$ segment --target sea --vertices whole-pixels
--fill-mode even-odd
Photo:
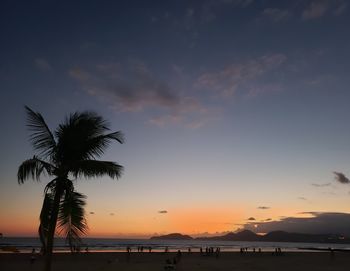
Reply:
[[[329,250],[329,248],[337,250],[350,251],[350,244],[318,243],[302,243],[280,242],[260,242],[226,241],[202,240],[165,240],[143,239],[124,239],[102,238],[83,238],[82,241],[81,251],[85,252],[87,247],[89,252],[125,252],[128,246],[132,252],[137,252],[139,247],[143,247],[143,252],[156,252],[164,252],[167,247],[168,252],[183,251],[199,252],[201,247],[205,251],[206,247],[220,248],[221,251],[231,252],[240,251],[241,248],[246,248],[250,251],[262,249],[260,250],[264,252],[269,251],[275,251],[276,248],[280,248],[284,251],[302,251]],[[2,237],[0,240],[0,253],[8,250],[8,248],[15,248],[20,252],[31,252],[33,248],[38,252],[41,246],[39,238],[29,237]],[[69,247],[64,238],[55,238],[54,252],[69,252]]]

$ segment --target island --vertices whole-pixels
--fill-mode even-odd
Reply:
[[[161,240],[190,240],[194,239],[192,237],[188,235],[184,235],[179,233],[171,233],[171,234],[156,236],[151,237],[150,239]]]

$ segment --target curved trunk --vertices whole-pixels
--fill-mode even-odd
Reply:
[[[47,243],[45,259],[45,265],[44,270],[46,271],[51,271],[52,253],[54,241],[54,238],[57,221],[58,214],[59,210],[60,198],[61,200],[63,190],[61,185],[59,183],[55,192],[54,200],[50,220],[49,227],[47,239]]]

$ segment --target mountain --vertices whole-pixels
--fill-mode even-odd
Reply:
[[[222,236],[204,237],[199,237],[194,240],[208,240],[231,241],[253,241],[276,242],[293,242],[316,243],[343,243],[350,244],[350,238],[335,234],[315,234],[295,233],[291,233],[283,231],[275,231],[268,233],[264,235],[258,235],[253,232],[249,230],[244,230],[236,233],[231,232]],[[193,238],[188,235],[183,235],[179,233],[173,233],[171,234],[151,237],[151,239],[160,240],[192,240]]]
[[[149,239],[162,240],[192,240],[193,238],[191,236],[187,235],[183,235],[179,233],[170,233],[172,234],[158,236],[154,236]]]
[[[243,231],[236,233],[231,232],[226,234],[226,235],[221,236],[205,237],[201,237],[195,239],[199,240],[212,240],[231,241],[258,241],[260,240],[260,236],[256,234],[249,230],[243,230]]]
[[[209,240],[232,241],[254,241],[277,242],[289,242],[322,243],[350,243],[350,238],[343,237],[342,235],[332,234],[314,234],[296,233],[292,233],[281,231],[275,231],[268,233],[265,235],[258,235],[248,230],[244,230],[237,233],[232,232],[222,236],[206,237],[195,238],[198,240]]]

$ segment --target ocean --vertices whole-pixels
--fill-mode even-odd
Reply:
[[[190,248],[192,252],[198,252],[201,247],[205,250],[206,247],[220,247],[221,251],[238,251],[243,247],[251,250],[260,248],[263,251],[273,251],[278,247],[285,251],[310,251],[309,248],[318,249],[329,249],[327,248],[346,250],[350,250],[350,244],[312,243],[271,242],[254,242],[232,241],[193,240],[161,240],[139,239],[124,239],[102,238],[82,238],[83,244],[81,248],[83,252],[88,247],[90,252],[125,252],[127,247],[131,247],[131,252],[137,252],[137,247],[144,246],[144,252],[149,252],[149,247],[154,252],[163,252],[167,246],[169,252],[179,250],[186,251]],[[21,252],[29,252],[34,248],[39,252],[41,246],[39,238],[29,237],[2,237],[0,240],[0,252],[2,252],[5,247],[15,247]],[[69,247],[63,238],[55,238],[54,252],[65,252],[69,251]]]

